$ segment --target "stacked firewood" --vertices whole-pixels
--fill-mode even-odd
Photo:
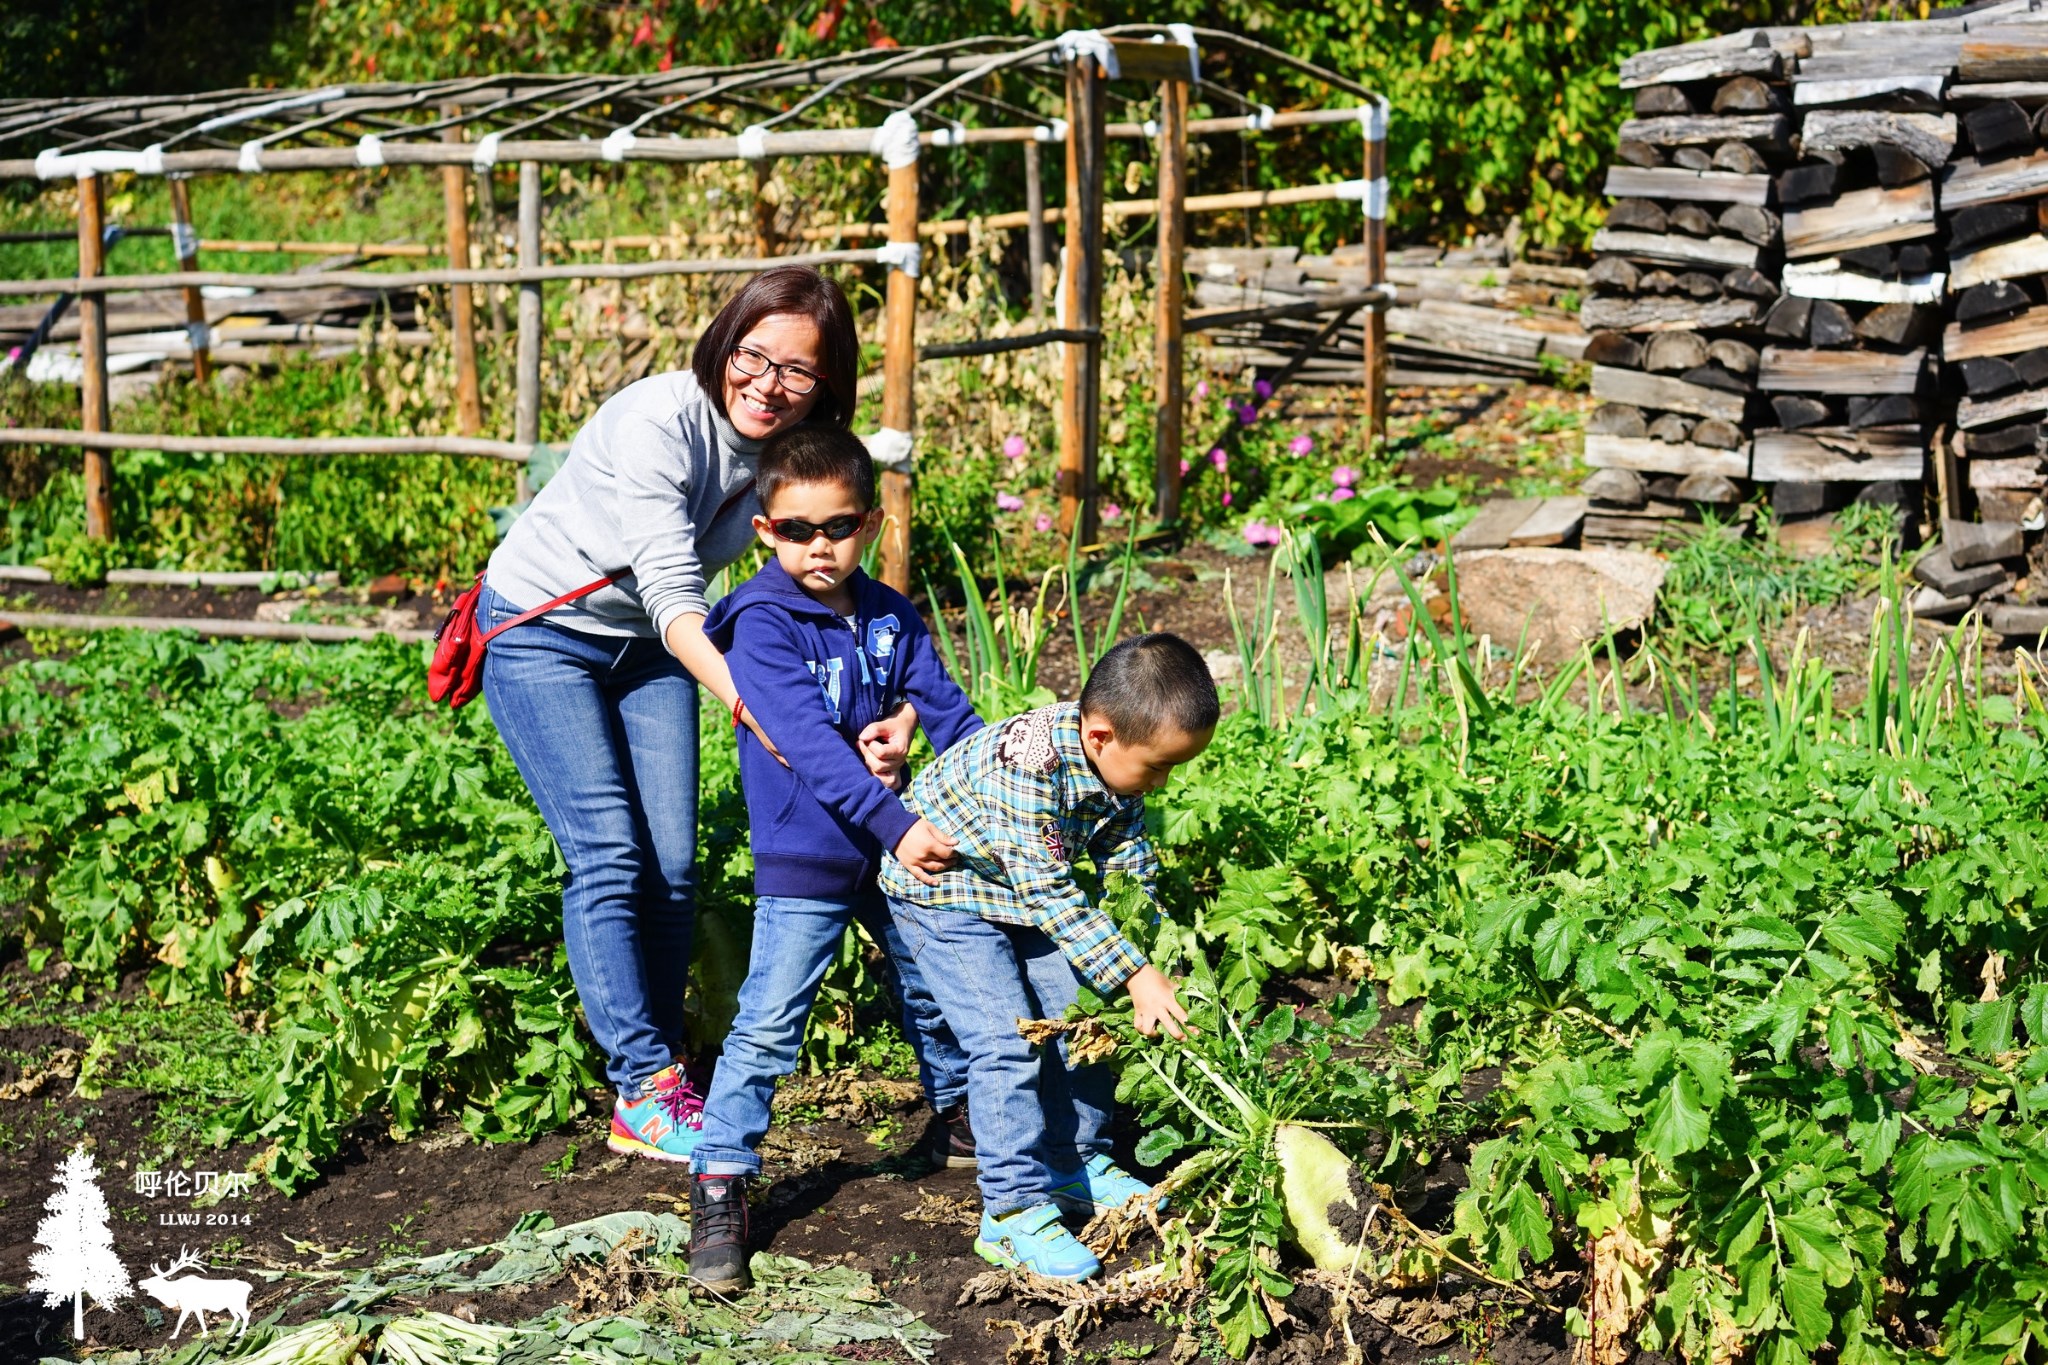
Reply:
[[[1782,300],[1776,279],[1783,225],[1771,207],[1772,169],[1793,159],[1789,98],[1772,65],[1728,75],[1696,73],[1688,62],[1665,63],[1663,53],[1646,53],[1623,64],[1623,84],[1634,87],[1634,117],[1621,128],[1618,164],[1609,171],[1606,190],[1614,200],[1606,225],[1593,239],[1597,255],[1580,320],[1591,330],[1592,394],[1601,401],[1587,425],[1586,461],[1600,470],[1583,490],[1592,502],[1583,533],[1588,544],[1626,544],[1657,540],[1696,521],[1702,509],[1732,510],[1746,492],[1760,366],[1759,325]]]
[[[1501,237],[1485,237],[1457,248],[1409,247],[1389,253],[1386,277],[1396,293],[1396,306],[1388,311],[1388,383],[1397,386],[1543,381],[1582,356],[1586,334],[1568,309],[1568,296],[1584,288],[1585,270],[1514,259],[1514,244]],[[1260,248],[1203,248],[1189,251],[1190,303],[1196,314],[1271,307],[1362,290],[1368,283],[1362,248],[1341,248],[1328,255],[1302,254],[1297,246]],[[1317,318],[1272,318],[1199,332],[1234,365],[1273,369],[1287,363],[1292,351],[1315,341],[1324,323]],[[1362,374],[1363,323],[1355,317],[1320,345],[1297,371],[1301,381],[1356,384]]]

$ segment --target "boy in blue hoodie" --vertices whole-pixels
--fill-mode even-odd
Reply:
[[[757,1147],[769,1127],[774,1084],[793,1070],[816,991],[851,922],[859,922],[887,955],[928,1101],[945,1122],[941,1135],[948,1164],[973,1164],[964,1057],[900,938],[876,884],[884,853],[927,879],[952,863],[954,843],[903,804],[901,770],[877,777],[856,747],[862,729],[909,701],[935,750],[941,753],[984,726],[941,662],[910,600],[860,571],[860,555],[879,531],[874,463],[859,439],[842,429],[806,425],[773,439],[759,455],[756,477],[763,513],[753,524],[776,558],[711,609],[704,630],[727,658],[740,699],[734,717],[750,711],[774,748],[738,725],[739,763],[751,829],[757,899],[751,964],[707,1101],[693,1158],[691,1278],[722,1294],[748,1286],[745,1181],[762,1169]]]

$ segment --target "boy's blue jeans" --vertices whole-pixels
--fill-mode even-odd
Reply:
[[[637,1094],[640,1083],[670,1065],[684,1042],[684,996],[694,928],[698,786],[698,690],[694,681],[657,639],[584,634],[536,620],[496,636],[487,648],[482,683],[491,715],[569,867],[563,890],[563,936],[572,976],[611,1083],[623,1093]],[[485,586],[477,606],[478,625],[489,630],[522,611]]]
[[[1023,1040],[1016,1028],[1018,1019],[1059,1018],[1076,1001],[1083,982],[1054,941],[1037,929],[995,923],[958,910],[929,909],[891,897],[888,903],[897,928],[968,1059],[968,1095],[985,1213],[998,1217],[1049,1202],[1055,1173],[1079,1170],[1092,1155],[1109,1151],[1115,1087],[1114,1073],[1104,1063],[1069,1068],[1062,1045],[1039,1052]]]
[[[925,1097],[936,1112],[959,1102],[968,1089],[966,1058],[889,915],[879,891],[848,899],[761,897],[756,902],[750,966],[739,995],[738,1010],[715,1072],[692,1165],[696,1174],[757,1176],[763,1165],[756,1149],[768,1130],[776,1081],[794,1070],[815,996],[850,924],[857,920],[883,950],[889,984],[901,1002],[903,1031],[917,1055]]]

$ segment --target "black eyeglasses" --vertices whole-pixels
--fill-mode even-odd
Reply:
[[[867,514],[849,514],[834,517],[821,523],[815,523],[798,518],[784,518],[768,521],[769,529],[780,539],[791,543],[808,544],[821,532],[832,542],[842,542],[858,533],[867,518]]]
[[[800,396],[810,394],[820,383],[820,377],[798,366],[774,362],[764,354],[744,346],[735,347],[730,359],[731,366],[742,375],[751,378],[761,377],[772,371],[783,388],[789,393]]]

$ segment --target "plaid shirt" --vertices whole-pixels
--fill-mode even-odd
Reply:
[[[909,808],[958,841],[959,866],[939,874],[937,887],[920,882],[892,856],[883,859],[879,884],[889,896],[931,908],[970,912],[995,922],[1035,927],[1050,936],[1084,978],[1105,995],[1123,985],[1147,960],[1090,901],[1072,874],[1071,856],[1085,850],[1100,873],[1121,872],[1139,878],[1148,895],[1156,895],[1157,857],[1145,832],[1143,797],[1122,797],[1106,789],[1083,754],[1077,703],[1062,703],[1021,714],[958,743],[917,778],[905,800]]]

